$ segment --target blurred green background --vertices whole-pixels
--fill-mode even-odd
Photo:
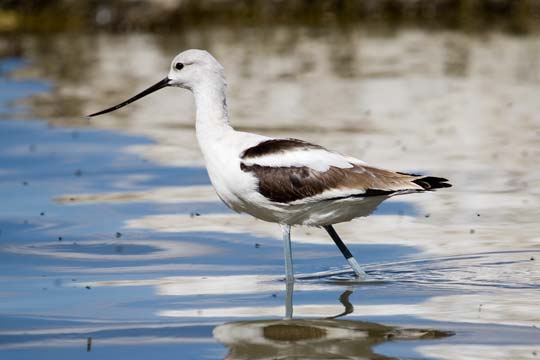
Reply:
[[[537,30],[540,17],[540,0],[326,0],[294,0],[290,1],[274,0],[204,0],[91,0],[87,1],[67,0],[2,0],[0,4],[0,32],[6,33],[21,32],[54,32],[71,30],[142,31],[174,31],[183,27],[218,24],[262,25],[283,24],[297,24],[320,26],[335,24],[348,25],[362,23],[390,28],[401,26],[421,26],[458,29],[469,31],[498,28],[508,32],[521,33]]]

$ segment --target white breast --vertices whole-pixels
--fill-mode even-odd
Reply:
[[[245,212],[252,213],[249,210],[254,200],[260,202],[264,198],[257,192],[257,179],[252,175],[241,170],[239,153],[248,148],[268,138],[257,135],[238,132],[234,131],[228,132],[226,136],[210,141],[206,141],[200,145],[205,158],[207,170],[214,189],[222,201],[232,209],[238,212]]]

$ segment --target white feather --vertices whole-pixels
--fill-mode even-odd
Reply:
[[[322,149],[294,149],[286,151],[243,160],[243,163],[248,166],[255,165],[273,167],[308,167],[314,170],[323,172],[327,171],[330,167],[347,168],[352,168],[351,158],[346,157],[338,153],[332,152]]]

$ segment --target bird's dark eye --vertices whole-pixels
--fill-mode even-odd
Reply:
[[[175,64],[175,68],[178,70],[181,70],[184,66],[184,64],[179,62]]]

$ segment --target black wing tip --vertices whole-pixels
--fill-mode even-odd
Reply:
[[[413,180],[414,183],[420,186],[426,190],[434,190],[440,188],[445,188],[452,187],[452,184],[448,183],[449,180],[445,178],[439,177],[430,176],[426,176],[421,178]]]

